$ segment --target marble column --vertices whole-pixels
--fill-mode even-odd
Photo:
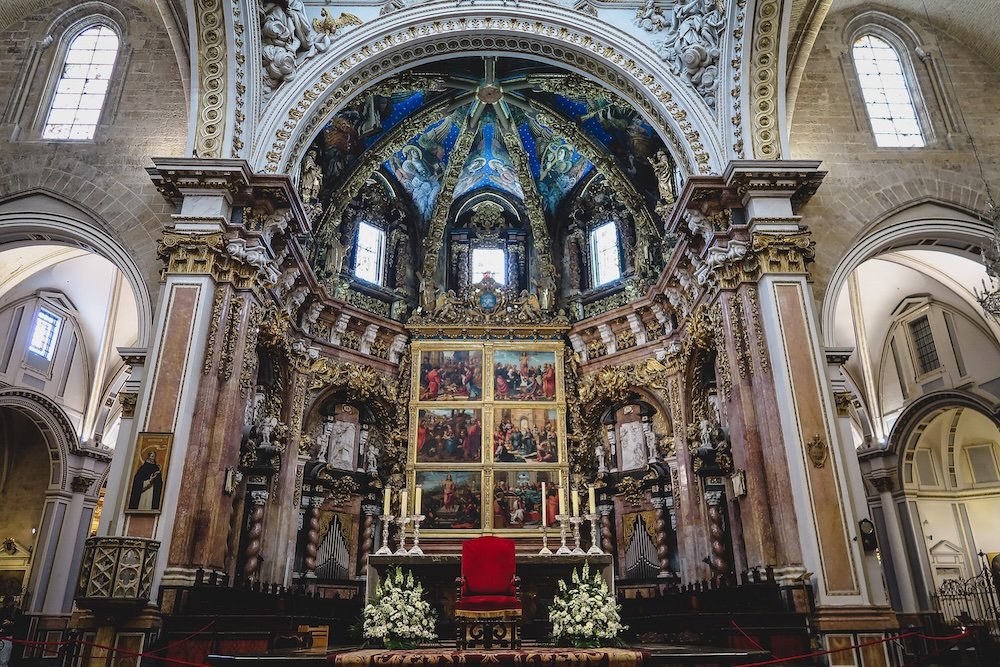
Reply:
[[[260,562],[259,557],[262,547],[263,524],[269,493],[265,490],[253,490],[248,493],[250,504],[250,513],[248,518],[247,541],[244,551],[244,557],[243,574],[248,581],[257,580]]]
[[[879,494],[886,536],[889,542],[888,546],[901,606],[904,613],[914,613],[918,611],[914,588],[914,580],[905,544],[897,506],[893,496],[895,481],[893,477],[887,475],[869,478],[870,482]]]

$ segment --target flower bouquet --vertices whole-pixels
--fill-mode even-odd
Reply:
[[[435,641],[437,637],[435,630],[435,615],[428,601],[424,599],[422,584],[414,580],[412,572],[405,572],[399,567],[389,570],[385,579],[377,584],[374,597],[363,609],[363,632],[365,639],[379,641],[387,648],[396,649],[413,648],[424,642]]]
[[[585,564],[581,575],[574,569],[572,576],[572,588],[563,580],[558,581],[559,591],[550,608],[549,617],[552,626],[552,637],[559,645],[571,645],[579,648],[594,647],[615,643],[616,638],[626,627],[621,622],[620,609],[603,578],[597,572],[590,578],[589,563]]]

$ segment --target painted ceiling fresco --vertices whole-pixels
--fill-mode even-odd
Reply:
[[[486,187],[523,200],[528,187],[539,193],[546,216],[554,220],[565,202],[596,169],[581,152],[580,141],[587,143],[589,150],[606,151],[623,177],[636,186],[652,207],[658,196],[657,181],[649,160],[666,146],[637,111],[601,88],[565,86],[565,94],[558,85],[568,74],[539,63],[519,59],[470,57],[433,64],[428,71],[409,72],[400,92],[384,95],[365,94],[337,113],[316,137],[309,152],[323,174],[322,202],[325,207],[359,164],[366,149],[386,142],[396,152],[381,165],[364,164],[366,169],[380,169],[401,193],[409,194],[413,210],[425,224],[432,215],[446,173],[453,148],[462,131],[475,132],[472,148],[457,176],[454,199]],[[532,183],[520,182],[511,159],[508,131],[513,131],[528,160]],[[416,113],[440,107],[423,131],[411,137],[400,136],[399,126]],[[568,136],[544,124],[543,115],[562,119],[553,126],[578,128]],[[422,78],[435,85],[411,85]]]
[[[429,220],[434,208],[451,151],[459,134],[459,124],[464,118],[464,110],[460,110],[432,124],[423,132],[415,136],[385,163],[384,167],[393,174],[401,186],[410,194],[412,201],[423,221]]]
[[[310,148],[314,159],[324,172],[324,200],[328,200],[350,169],[356,165],[365,149],[369,148],[399,123],[424,104],[426,94],[422,92],[405,91],[387,96],[370,94],[362,96],[337,113],[322,129]]]
[[[456,198],[477,190],[490,187],[500,190],[523,200],[524,196],[524,189],[512,164],[509,152],[494,118],[481,122],[479,133],[456,185],[455,192]]]

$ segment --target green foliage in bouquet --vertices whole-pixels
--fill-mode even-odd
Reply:
[[[377,584],[373,600],[365,606],[363,614],[363,631],[365,639],[381,642],[385,647],[396,649],[415,647],[422,643],[438,640],[435,631],[435,615],[424,595],[423,586],[414,580],[412,571],[403,572],[402,568],[397,567],[389,570],[385,579]]]
[[[572,576],[572,588],[563,580],[558,581],[559,591],[550,608],[549,619],[552,624],[552,636],[556,643],[583,648],[614,644],[618,635],[627,628],[621,623],[620,608],[599,572],[590,577],[589,562],[585,564],[581,575],[574,569]]]

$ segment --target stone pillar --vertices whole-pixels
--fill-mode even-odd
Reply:
[[[892,475],[870,477],[869,481],[878,493],[881,503],[884,526],[884,533],[888,540],[888,549],[893,567],[894,577],[903,613],[914,613],[918,611],[914,588],[914,580],[908,557],[897,507],[893,494],[895,487],[895,480]]]
[[[601,532],[600,539],[600,548],[606,553],[613,554],[615,550],[615,546],[613,530],[614,520],[614,504],[611,502],[599,504],[597,508],[600,515]]]
[[[794,572],[804,567],[811,575],[817,605],[816,626],[821,631],[843,628],[845,619],[871,630],[892,627],[895,619],[879,610],[872,611],[877,600],[863,571],[861,545],[853,539],[859,518],[851,499],[848,465],[835,420],[836,410],[819,333],[807,268],[815,253],[810,233],[795,210],[818,186],[823,176],[816,162],[801,161],[767,162],[731,162],[723,177],[741,197],[750,238],[739,264],[757,276],[756,293],[761,334],[746,338],[750,354],[769,363],[771,387],[755,386],[754,401],[767,473],[766,491],[782,516],[774,525],[779,572]],[[748,493],[757,493],[755,479],[748,476]],[[777,495],[790,490],[790,502],[780,502]]]

